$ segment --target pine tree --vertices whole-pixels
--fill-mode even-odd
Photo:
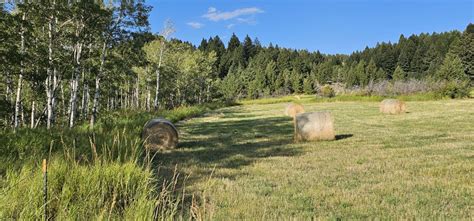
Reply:
[[[237,48],[241,46],[241,44],[239,38],[234,34],[236,33],[233,33],[230,39],[228,44],[227,51],[231,52],[235,50]]]
[[[470,23],[466,28],[466,29],[463,33],[461,40],[461,49],[458,55],[462,62],[464,69],[465,73],[470,77],[471,82],[474,82],[474,24]]]
[[[254,56],[255,56],[256,52],[255,47],[250,37],[247,35],[244,40],[243,47],[243,55],[246,62],[248,63],[249,59]]]
[[[416,45],[412,39],[412,37],[410,37],[410,38],[404,41],[404,44],[400,43],[401,50],[398,58],[398,62],[397,65],[401,67],[405,72],[410,72],[412,71],[411,62],[413,58],[416,51]]]
[[[465,74],[461,59],[456,55],[452,53],[448,53],[442,64],[439,69],[436,73],[436,77],[441,80],[456,81],[465,81],[469,79],[468,75]]]
[[[291,87],[294,93],[298,94],[301,93],[301,75],[297,70],[293,70],[291,73]]]
[[[366,64],[364,60],[361,60],[357,65],[354,70],[354,73],[357,78],[358,82],[358,83],[360,86],[364,86],[368,84],[369,80],[369,79],[366,73],[365,69]]]
[[[377,80],[377,67],[373,59],[371,59],[365,70],[368,81],[372,81]]]
[[[395,81],[401,81],[406,79],[406,75],[402,68],[399,66],[398,65],[394,72],[392,76],[392,79]]]
[[[208,45],[208,44],[207,40],[203,38],[198,48],[199,50],[203,51],[207,51]]]
[[[303,80],[303,92],[306,94],[312,94],[314,93],[313,84],[313,83],[309,77],[308,77]]]

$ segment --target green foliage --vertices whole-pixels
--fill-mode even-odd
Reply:
[[[436,73],[436,78],[441,79],[439,80],[456,81],[464,81],[468,80],[468,76],[465,73],[462,64],[461,60],[455,55],[451,53],[448,53],[441,66],[437,72]]]
[[[306,94],[312,94],[314,93],[313,84],[310,78],[305,78],[303,81],[303,92]]]
[[[392,76],[392,79],[395,81],[402,81],[406,79],[406,74],[400,66],[397,66],[397,67],[394,72]]]
[[[294,70],[291,73],[291,87],[294,93],[298,94],[302,92],[301,89],[301,75],[298,71]]]
[[[227,76],[221,81],[220,82],[218,86],[219,87],[219,91],[222,93],[223,97],[226,102],[233,102],[237,99],[238,99],[242,89],[242,83],[240,77],[239,79],[240,74],[240,70],[238,69],[232,69],[231,67],[231,70]]]
[[[461,49],[459,52],[459,56],[462,62],[464,69],[465,73],[469,76],[472,84],[474,81],[474,28],[474,24],[470,23],[466,28],[462,36],[461,43]]]
[[[470,96],[470,89],[468,81],[449,81],[444,84],[437,92],[436,90],[436,96],[440,98],[449,98],[453,99],[458,98],[465,98]]]

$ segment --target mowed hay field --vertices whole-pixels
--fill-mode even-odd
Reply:
[[[319,103],[303,102],[306,112],[328,110],[334,115],[337,140],[294,144],[292,120],[284,115],[285,103],[244,105],[221,109],[201,117],[182,122],[178,126],[180,133],[180,148],[160,153],[156,157],[161,164],[166,167],[177,164],[180,172],[187,176],[186,190],[200,194],[195,197],[203,204],[199,212],[201,216],[218,220],[241,219],[267,219],[287,217],[300,218],[435,218],[472,219],[474,215],[474,99],[466,100],[451,100],[407,102],[408,113],[399,115],[384,115],[379,112],[379,102],[337,102]]]

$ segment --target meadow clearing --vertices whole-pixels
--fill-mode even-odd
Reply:
[[[418,217],[431,218],[468,219],[474,217],[474,100],[407,101],[408,113],[399,115],[382,115],[378,109],[378,102],[367,101],[321,102],[305,97],[300,101],[305,107],[307,112],[325,110],[332,112],[335,119],[337,140],[294,144],[291,119],[282,115],[286,104],[274,100],[246,101],[245,105],[223,108],[200,117],[178,123],[182,139],[179,149],[159,153],[156,158],[165,169],[177,164],[180,172],[188,177],[186,181],[187,192],[199,193],[201,205],[199,216],[220,220],[235,219],[269,219],[278,217],[321,218],[407,218]]]
[[[47,215],[49,219],[88,219],[99,220],[110,219],[139,220],[154,219],[169,220],[173,219],[220,220],[239,219],[262,220],[289,218],[305,219],[316,218],[328,219],[405,218],[426,218],[469,219],[474,216],[474,100],[425,100],[421,97],[406,97],[408,113],[397,115],[382,115],[378,108],[380,97],[336,97],[327,100],[303,95],[300,101],[292,97],[241,101],[240,105],[222,108],[218,105],[189,107],[155,113],[110,113],[100,121],[92,134],[85,125],[73,129],[48,131],[40,128],[33,130],[3,131],[0,137],[1,148],[0,181],[0,219],[38,219],[43,217],[44,203],[42,193],[41,159],[47,158],[49,162]],[[335,119],[336,141],[294,143],[292,119],[283,115],[286,104],[292,101],[300,102],[308,112],[326,110],[332,113]],[[140,140],[140,134],[146,120],[161,115],[176,123],[180,134],[180,144],[176,149],[157,152],[151,162]]]

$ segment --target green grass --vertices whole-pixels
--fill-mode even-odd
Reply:
[[[21,129],[14,133],[8,130],[0,131],[0,210],[0,219],[29,220],[42,219],[43,213],[41,161],[44,157],[49,160],[48,180],[48,218],[60,220],[108,220],[122,219],[126,220],[171,219],[185,216],[180,212],[185,210],[182,190],[175,183],[184,181],[173,170],[161,172],[149,159],[153,157],[144,151],[140,138],[141,131],[146,121],[159,116],[164,117],[174,122],[201,115],[221,105],[215,104],[200,106],[184,107],[169,111],[150,113],[116,112],[104,114],[93,130],[89,130],[87,123],[73,129],[55,128],[50,131],[41,128],[33,130]]]
[[[319,102],[329,102],[348,101],[371,102],[381,101],[386,98],[395,98],[400,99],[406,101],[427,101],[438,100],[442,99],[438,97],[433,93],[422,93],[424,94],[403,95],[387,97],[379,96],[375,95],[373,96],[353,95],[347,94],[343,95],[339,95],[331,98],[327,98],[319,97],[315,95],[293,95],[280,97],[276,97],[264,98],[253,100],[242,100],[236,103],[243,105],[266,104],[271,104],[292,102],[301,103],[312,102],[310,103]]]
[[[249,102],[242,106],[220,109],[204,117],[197,118],[178,124],[182,139],[179,149],[160,153],[157,157],[163,167],[170,167],[178,163],[180,172],[188,176],[187,189],[198,193],[205,204],[207,218],[219,220],[238,219],[269,219],[294,217],[308,219],[313,217],[326,219],[349,218],[363,219],[372,218],[395,219],[405,218],[448,219],[468,219],[474,217],[474,157],[474,100],[407,101],[409,113],[398,115],[383,115],[378,112],[378,102],[314,102],[310,99],[300,99],[307,111],[330,110],[334,115],[338,141],[293,144],[291,120],[282,115],[285,105],[272,100]]]
[[[401,98],[407,101],[409,113],[398,115],[383,115],[378,112],[379,97],[344,96],[323,99],[312,96],[302,96],[297,101],[305,106],[306,111],[328,110],[334,114],[337,140],[293,144],[292,120],[282,115],[286,103],[298,99],[293,96],[246,101],[237,106],[216,109],[220,105],[188,107],[157,113],[141,113],[125,112],[104,114],[93,133],[85,124],[73,129],[36,130],[0,131],[0,219],[15,219],[26,220],[42,218],[42,180],[40,164],[42,158],[49,158],[49,215],[58,220],[68,219],[111,220],[180,219],[231,220],[235,219],[258,220],[319,218],[324,219],[409,219],[413,218],[438,219],[469,219],[474,216],[474,154],[474,100],[427,100],[428,94]],[[159,152],[149,161],[150,156],[145,153],[139,137],[142,128],[147,119],[163,116],[176,122],[180,135],[180,143],[177,149]]]

